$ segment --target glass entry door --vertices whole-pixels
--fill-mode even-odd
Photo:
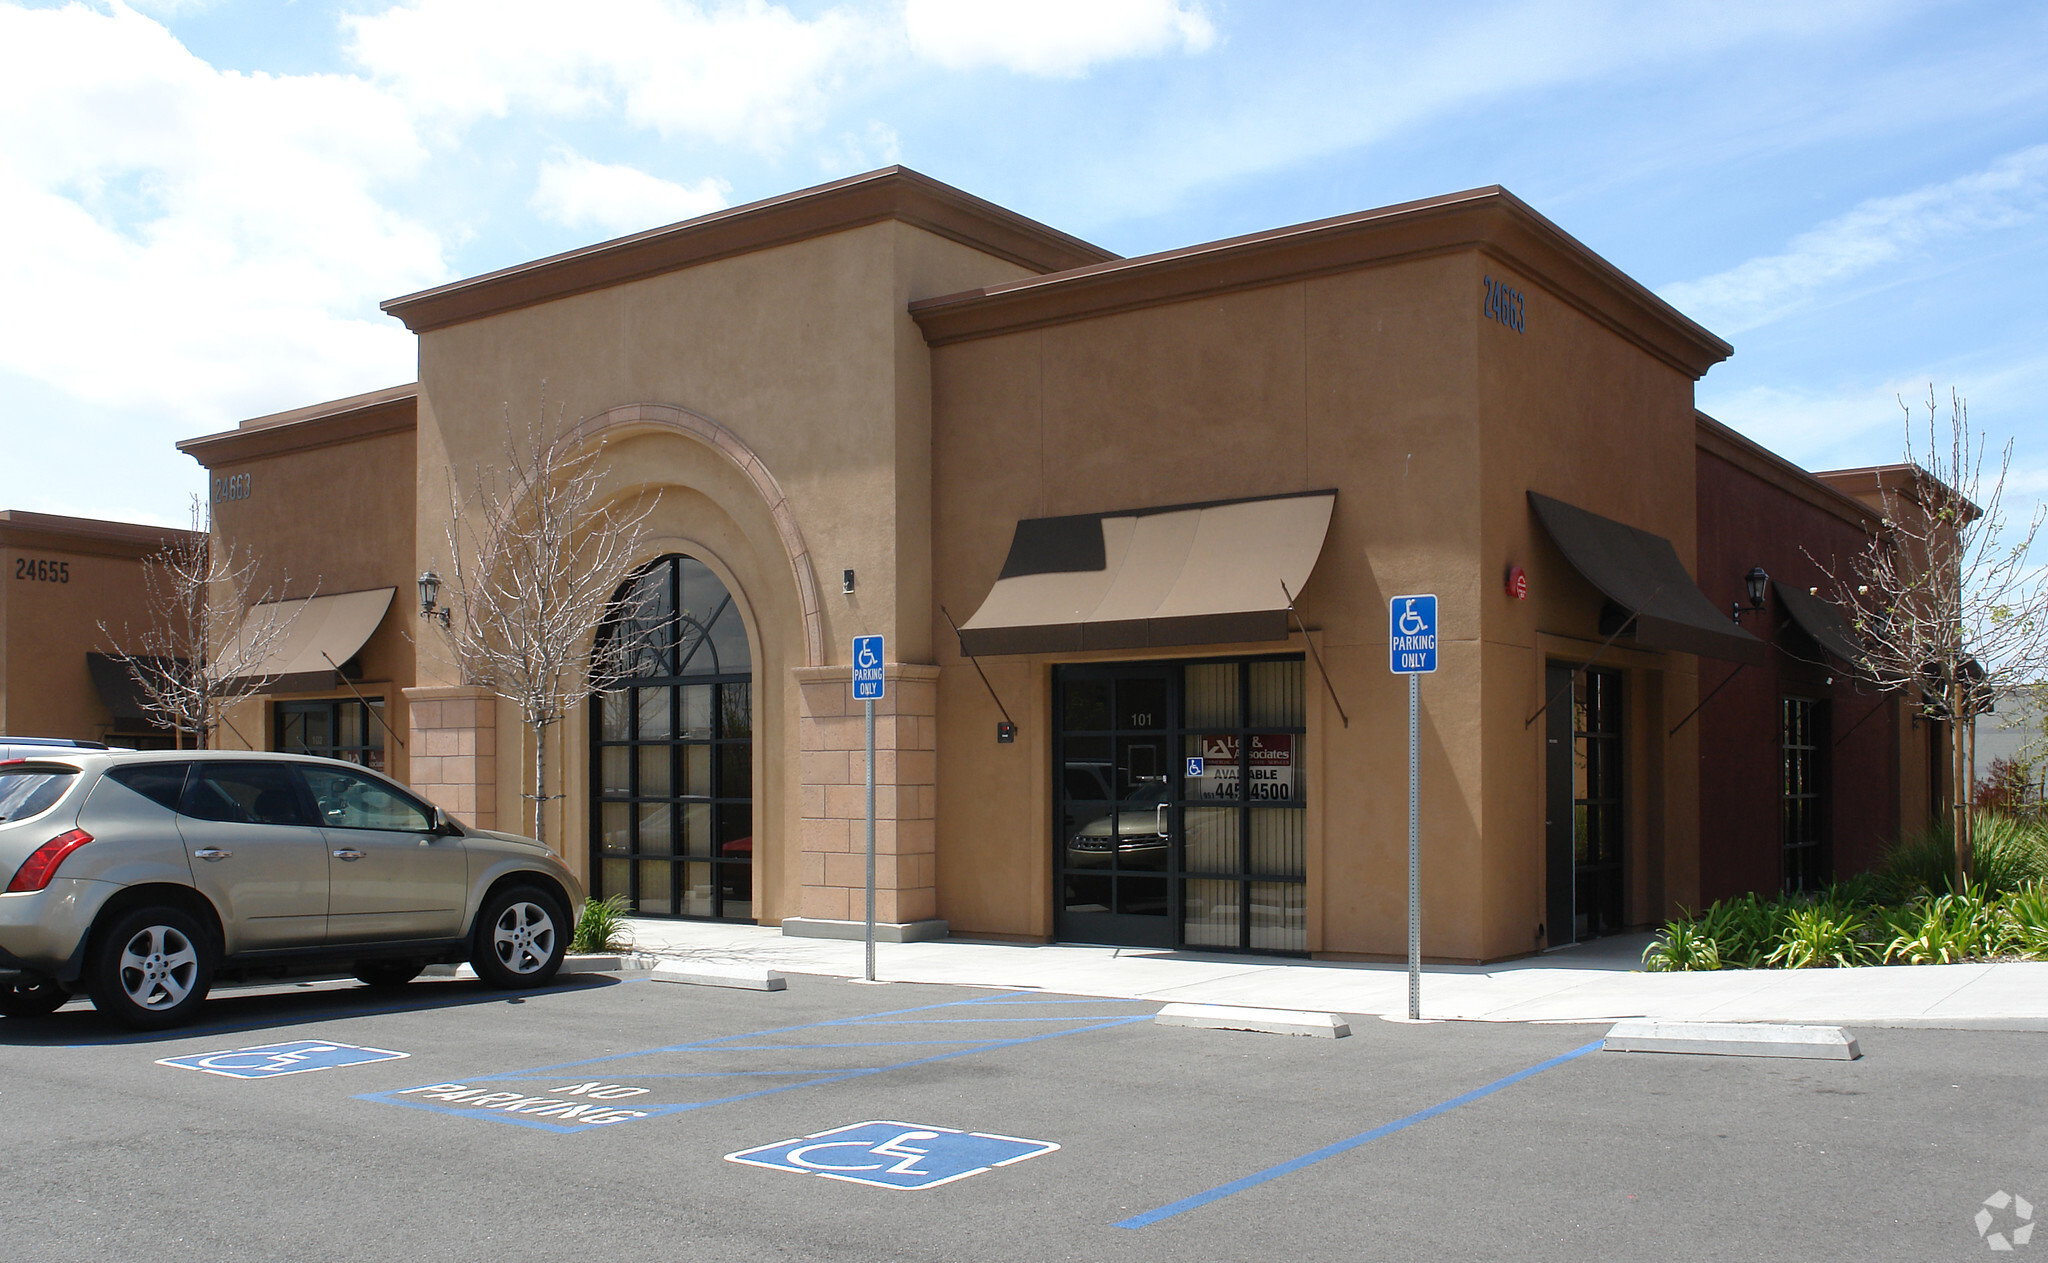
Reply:
[[[1138,946],[1172,947],[1175,943],[1172,891],[1178,823],[1178,768],[1173,758],[1176,690],[1170,667],[1064,667],[1058,689],[1059,844],[1056,849],[1057,934],[1062,940]]]
[[[1307,951],[1306,797],[1304,663],[1297,657],[1060,667],[1055,678],[1057,802],[1055,850],[1056,934],[1066,941],[1298,954]]]

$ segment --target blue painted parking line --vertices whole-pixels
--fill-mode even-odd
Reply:
[[[788,1026],[513,1071],[488,1073],[400,1090],[362,1094],[358,1099],[566,1134],[720,1106],[1150,1020],[1158,1005],[1143,1003],[1141,1013],[1128,1011],[1135,1001],[1087,1000],[1093,1010],[1037,1020],[1029,1032],[1016,1031],[1014,1015],[979,1017],[989,1010],[1038,1001],[979,997]],[[903,1026],[905,1035],[937,1035],[932,1026],[941,1022],[960,1033],[945,1038],[845,1039],[855,1028]],[[853,1056],[822,1061],[821,1055],[855,1049],[918,1049],[917,1055],[853,1066]],[[694,1092],[694,1085],[732,1079],[727,1091]],[[720,1056],[745,1057],[746,1065],[717,1066]],[[761,1084],[763,1078],[788,1078],[790,1082]],[[946,1010],[946,1019],[926,1016]]]
[[[725,1155],[725,1161],[903,1191],[929,1189],[1058,1150],[1056,1143],[895,1121],[869,1121]]]
[[[204,1054],[192,1054],[159,1059],[156,1064],[244,1080],[264,1079],[409,1057],[407,1053],[322,1040],[299,1040]]]
[[[1442,1103],[1231,1182],[1116,1223],[1116,1228],[1139,1229],[1184,1213],[1331,1158],[1493,1094],[1544,1071],[1567,1063],[1602,1048],[1605,1040],[1597,1041],[1517,1072]]]

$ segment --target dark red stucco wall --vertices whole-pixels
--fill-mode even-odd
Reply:
[[[1728,679],[1694,719],[1699,728],[1702,903],[1747,892],[1774,893],[1782,884],[1781,823],[1780,704],[1787,695],[1827,701],[1828,744],[1821,764],[1826,783],[1833,872],[1838,879],[1870,868],[1897,834],[1899,800],[1896,765],[1898,709],[1808,642],[1771,593],[1763,612],[1743,615],[1743,624],[1774,645],[1766,665],[1740,668],[1710,659],[1700,660],[1701,697]],[[1847,560],[1864,546],[1863,529],[1708,451],[1697,453],[1698,583],[1724,610],[1745,597],[1744,575],[1760,564],[1775,580],[1828,593],[1830,583],[1817,561]]]

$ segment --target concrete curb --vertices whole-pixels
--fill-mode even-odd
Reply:
[[[572,955],[565,958],[557,975],[595,973],[624,973],[648,971],[655,967],[658,958],[647,954]],[[474,979],[476,975],[472,966],[466,963],[429,965],[422,973],[422,977]]]
[[[1618,1022],[1610,1031],[1603,1044],[1604,1051],[1679,1053],[1853,1061],[1861,1056],[1856,1040],[1840,1027],[1737,1023],[1682,1022],[1641,1019]]]
[[[667,960],[657,965],[649,976],[651,981],[763,991],[786,990],[786,977],[781,973],[757,966],[740,963]]]
[[[1221,1005],[1177,1003],[1165,1005],[1153,1020],[1159,1025],[1243,1031],[1342,1039],[1350,1034],[1348,1024],[1335,1014]]]

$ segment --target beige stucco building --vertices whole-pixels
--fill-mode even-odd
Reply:
[[[594,887],[652,915],[714,916],[831,934],[864,914],[862,713],[850,694],[852,637],[885,636],[887,692],[878,709],[879,919],[904,936],[934,931],[1372,958],[1405,950],[1408,681],[1389,669],[1389,599],[1422,592],[1440,597],[1440,667],[1420,683],[1424,952],[1435,959],[1492,960],[1659,918],[1700,893],[1700,660],[1761,661],[1766,646],[1695,587],[1695,381],[1730,349],[1501,189],[1479,190],[1127,261],[908,171],[892,168],[387,302],[419,339],[418,384],[251,421],[180,447],[248,491],[214,518],[315,598],[394,592],[341,671],[250,705],[236,727],[273,746],[360,705],[384,766],[467,820],[522,829],[531,761],[516,714],[459,676],[412,586],[424,570],[450,574],[450,489],[535,425],[601,447],[605,497],[653,507],[636,582],[679,614],[674,642],[650,645],[640,677],[577,709],[552,737],[547,834]]]

